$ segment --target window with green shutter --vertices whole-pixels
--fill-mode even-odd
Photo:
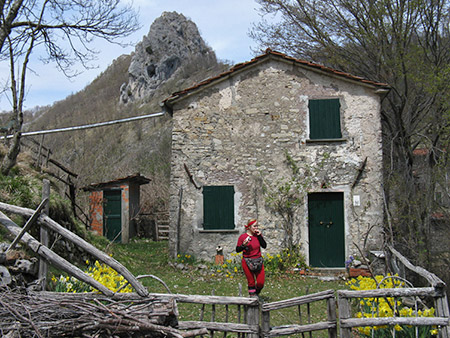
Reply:
[[[204,230],[232,230],[235,228],[234,219],[234,186],[203,186],[203,226]]]
[[[309,100],[310,135],[310,139],[329,139],[340,138],[342,137],[340,119],[340,104],[339,99],[317,99],[313,100]]]

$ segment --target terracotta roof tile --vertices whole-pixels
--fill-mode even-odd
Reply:
[[[286,60],[294,62],[301,65],[319,70],[328,73],[346,78],[355,81],[381,88],[382,89],[388,89],[389,85],[387,84],[373,81],[325,66],[307,61],[294,58],[280,52],[274,51],[268,48],[265,53],[255,57],[249,61],[236,64],[228,70],[217,75],[218,76],[211,77],[196,84],[183,90],[175,92],[163,101],[164,104],[179,97],[183,96],[191,92],[215,81],[228,76],[242,69],[268,57],[273,56]]]

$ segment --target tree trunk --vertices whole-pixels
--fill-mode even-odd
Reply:
[[[13,166],[16,164],[17,157],[20,151],[20,145],[21,133],[20,131],[16,131],[13,136],[8,152],[3,159],[0,170],[2,175],[6,176],[7,175],[8,175]]]

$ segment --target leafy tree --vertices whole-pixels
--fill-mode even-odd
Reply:
[[[322,1],[313,0],[256,0],[261,6],[263,18],[260,23],[255,24],[250,34],[263,49],[269,47],[303,59],[315,61],[366,78],[386,83],[392,87],[382,104],[382,115],[386,177],[385,191],[388,201],[392,231],[396,238],[397,244],[409,250],[408,254],[419,253],[416,257],[419,263],[430,262],[428,237],[432,212],[436,210],[435,191],[439,182],[446,182],[443,175],[448,174],[449,130],[450,49],[449,22],[450,1],[446,0],[335,0]],[[426,172],[419,186],[414,173],[418,160],[413,151],[424,147],[427,151],[420,171]],[[273,16],[272,20],[266,20],[267,16]]]
[[[2,92],[9,92],[12,109],[11,119],[8,125],[13,136],[8,151],[1,164],[0,170],[3,175],[7,175],[16,162],[17,156],[20,150],[20,140],[23,121],[23,107],[26,91],[26,77],[31,57],[35,54],[45,63],[55,62],[58,68],[67,76],[73,76],[78,75],[73,70],[74,63],[80,63],[86,68],[97,52],[91,45],[98,38],[111,42],[119,43],[118,39],[128,36],[139,28],[137,15],[129,5],[121,5],[120,0],[101,0],[96,1],[84,0],[0,0],[0,62],[8,62],[10,71],[9,79],[4,78],[4,87]]]

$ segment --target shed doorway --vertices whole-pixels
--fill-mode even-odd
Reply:
[[[339,192],[336,193],[312,193],[308,195],[309,243],[309,262],[311,267],[345,267],[345,262],[344,222],[344,214],[343,193]]]
[[[104,204],[104,212],[103,233],[106,238],[111,241],[117,242],[121,242],[122,238],[121,233],[122,229],[121,212],[122,214],[121,197],[121,190],[106,190],[103,192]]]

